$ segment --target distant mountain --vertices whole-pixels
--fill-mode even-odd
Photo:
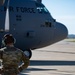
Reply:
[[[69,33],[68,38],[75,38],[75,34],[70,34]]]

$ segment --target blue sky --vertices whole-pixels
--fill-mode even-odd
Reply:
[[[69,34],[75,34],[75,0],[42,0],[42,2],[47,8],[50,12],[54,19],[55,18],[58,22],[62,22],[61,23],[65,24],[65,25],[68,29]]]

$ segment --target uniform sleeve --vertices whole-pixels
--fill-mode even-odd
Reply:
[[[6,48],[6,47],[2,48],[0,50],[0,59],[4,58],[3,57],[3,53]]]
[[[22,64],[19,68],[20,72],[21,71],[25,69],[29,66],[29,62],[30,62],[28,57],[26,56],[25,55],[22,51],[22,59],[23,63]]]

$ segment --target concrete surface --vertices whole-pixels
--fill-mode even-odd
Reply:
[[[30,61],[30,65],[27,70],[25,70],[19,75],[75,75],[75,42],[68,42],[64,40],[64,41],[59,42],[53,45],[39,49],[32,51],[33,54],[31,60]]]

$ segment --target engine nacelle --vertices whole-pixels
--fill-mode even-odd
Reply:
[[[0,6],[4,4],[5,0],[0,0]]]

